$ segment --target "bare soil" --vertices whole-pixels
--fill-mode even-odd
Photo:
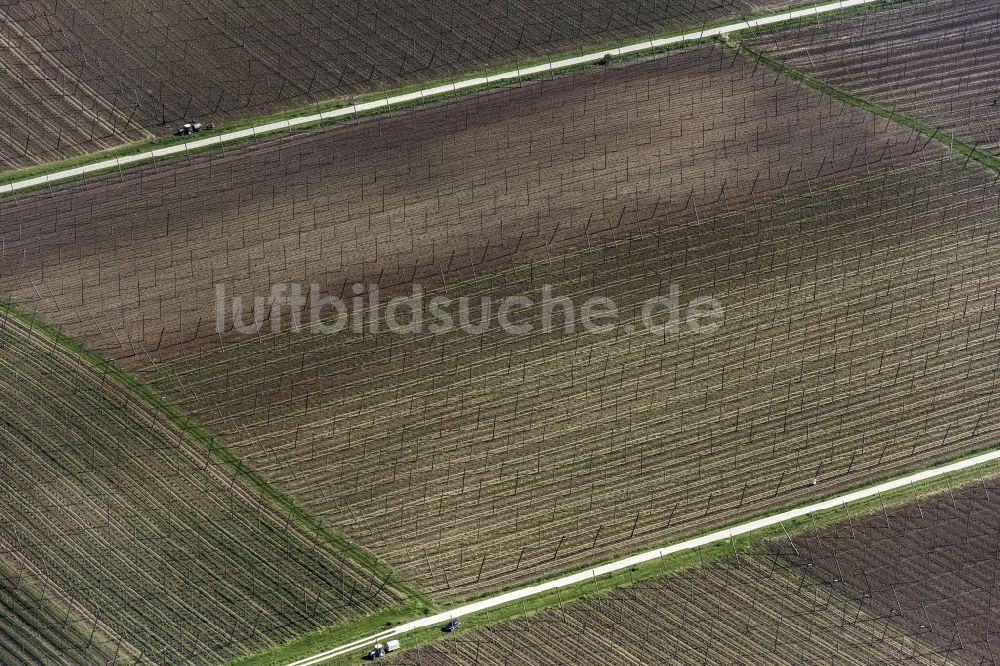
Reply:
[[[376,283],[383,291],[408,290],[409,283],[454,281],[593,243],[671,227],[752,201],[787,196],[881,166],[903,163],[926,142],[911,132],[797,86],[732,52],[715,45],[673,52],[652,60],[548,79],[417,110],[205,154],[0,201],[0,291],[61,327],[89,348],[131,367],[215,340],[215,284],[224,283],[230,297],[264,295],[278,281],[316,282],[325,291],[348,297],[353,282]]]
[[[949,654],[952,661],[967,664],[992,663],[1000,652],[993,639],[1000,621],[995,605],[996,581],[1000,565],[997,556],[1000,545],[1000,483],[993,477],[970,485],[815,532],[795,536],[791,542],[776,541],[771,549],[809,575],[809,586],[823,588],[866,607],[885,620],[897,632],[918,638],[938,654]]]

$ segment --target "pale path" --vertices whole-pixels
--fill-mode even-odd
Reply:
[[[352,116],[363,113],[492,83],[556,71],[584,64],[597,62],[606,56],[618,56],[643,52],[674,45],[813,16],[873,3],[880,0],[843,0],[751,20],[737,22],[709,29],[629,45],[488,76],[464,80],[435,87],[318,113],[275,122],[126,156],[113,158],[32,178],[12,182],[0,186],[1,195],[102,171],[187,153],[191,151],[276,132],[321,121]]]
[[[315,666],[336,657],[355,651],[367,651],[377,642],[418,629],[446,624],[451,619],[476,613],[549,591],[591,581],[601,576],[666,556],[729,540],[735,537],[801,517],[837,508],[893,490],[1000,459],[1000,448],[974,457],[912,474],[805,506],[761,518],[661,548],[611,562],[591,569],[515,590],[455,608],[451,610],[416,620],[293,663],[288,666]]]

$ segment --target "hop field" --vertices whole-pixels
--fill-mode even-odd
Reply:
[[[503,333],[402,336],[278,334],[252,338],[156,364],[145,371],[157,387],[232,445],[237,453],[323,517],[391,562],[403,576],[446,599],[502,587],[643,546],[989,445],[1000,424],[991,403],[998,341],[993,317],[997,287],[991,245],[999,196],[988,177],[970,177],[958,161],[942,159],[699,220],[664,231],[484,276],[434,293],[475,295],[537,294],[545,283],[578,303],[595,293],[613,298],[625,323],[638,324],[640,304],[676,282],[689,294],[710,294],[726,306],[725,320],[717,333],[658,336],[622,326],[605,335],[557,330],[519,338]]]
[[[888,510],[879,511],[861,520],[841,523],[797,537],[791,542],[776,542],[772,550],[809,575],[808,585],[829,589],[854,603],[870,605],[900,633],[918,638],[934,655],[947,655],[962,663],[990,663],[999,652],[992,638],[999,620],[994,601],[998,571],[998,520],[1000,516],[1000,482],[993,476]]]
[[[950,456],[992,442],[998,423],[988,398],[994,387],[996,273],[992,248],[999,200],[993,177],[913,132],[804,88],[727,49],[714,45],[676,51],[656,59],[524,84],[510,89],[224,155],[213,154],[62,188],[58,200],[39,193],[0,203],[5,256],[0,275],[4,289],[80,340],[132,367],[285,492],[439,599],[454,599],[516,583]],[[608,295],[633,322],[643,301],[679,283],[686,294],[714,296],[727,307],[723,327],[713,336],[654,336],[622,328],[602,337],[588,334],[411,336],[216,335],[214,284],[223,282],[233,296],[257,296],[279,281],[315,282],[340,295],[354,282],[374,282],[390,294],[418,282],[448,296],[537,294],[544,283],[572,299]]]
[[[8,56],[1,74],[6,100],[0,111],[0,168],[6,169],[80,154],[156,135],[170,134],[177,125],[193,117],[218,122],[259,116],[336,98],[431,81],[622,40],[693,28],[724,19],[795,4],[790,0],[674,0],[561,2],[552,0],[522,3],[445,0],[412,2],[378,0],[373,2],[244,0],[238,3],[99,0],[17,0],[0,7],[0,46]]]
[[[217,663],[288,640],[301,632],[352,619],[399,600],[392,585],[276,511],[200,445],[133,394],[117,386],[113,378],[7,313],[0,325],[0,494],[0,662],[62,664]]]
[[[131,367],[217,341],[214,285],[223,283],[231,297],[266,295],[275,282],[319,283],[324,292],[350,297],[352,283],[375,283],[388,295],[420,280],[426,286],[455,281],[613,239],[665,229],[757,200],[775,200],[882,166],[906,163],[926,142],[914,133],[808,90],[719,45],[677,51],[639,63],[551,78],[364,122],[264,140],[260,144],[137,169],[59,188],[57,197],[45,192],[0,200],[0,287],[14,302],[25,304],[96,352]]]
[[[304,129],[3,198],[0,208],[0,663],[223,663],[271,647],[288,655],[388,627],[410,612],[486,595],[997,445],[1000,200],[995,160],[933,131],[993,150],[998,146],[988,101],[997,21],[982,3],[915,0],[735,39],[713,41],[312,129]],[[230,119],[414,82],[761,9],[743,2],[557,3],[239,3],[234,7],[29,1],[0,8],[0,47],[17,53],[0,72],[12,103],[0,113],[0,168],[153,136],[183,117]],[[724,561],[649,580],[401,656],[401,663],[927,663],[991,661],[998,482],[986,481],[772,540]],[[393,333],[383,308],[364,312],[380,329],[274,330],[290,313],[266,301],[276,285],[294,284],[342,299],[421,293],[471,303],[480,327]],[[711,329],[649,330],[644,306],[669,294],[719,304]],[[581,324],[583,303],[595,297],[614,303],[615,320],[599,333]],[[519,299],[516,334],[479,308]],[[255,331],[228,304],[269,310]],[[554,327],[541,299],[548,292],[560,301]]]
[[[836,87],[927,123],[983,150],[1000,153],[1000,69],[996,66],[1000,55],[1000,34],[995,3],[972,0],[907,0],[858,15],[814,22],[765,33],[745,40],[746,45]]]
[[[390,663],[411,666],[502,663],[507,664],[667,663],[686,664],[810,664],[989,663],[998,653],[990,641],[997,619],[991,602],[998,568],[995,526],[1000,515],[1000,486],[994,478],[886,510],[856,516],[827,527],[776,539],[748,553],[608,591],[529,617],[458,635],[401,655]]]
[[[725,562],[624,588],[532,616],[452,637],[381,662],[409,666],[444,666],[474,664],[532,665],[635,664],[768,664],[795,666],[836,663],[851,666],[904,663],[925,658],[931,650],[897,630],[867,607],[829,594],[828,590],[802,586],[800,570],[783,562],[756,555],[740,557],[739,562]]]

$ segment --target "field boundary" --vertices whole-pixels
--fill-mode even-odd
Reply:
[[[295,110],[281,115],[292,116],[200,139],[182,141],[171,145],[138,152],[136,144],[110,150],[106,159],[90,162],[87,155],[51,164],[51,171],[46,171],[47,167],[29,167],[23,171],[36,172],[41,168],[44,172],[35,176],[19,178],[18,171],[9,172],[0,188],[0,196],[41,188],[51,184],[122,169],[171,157],[190,154],[287,130],[325,124],[435,100],[455,94],[500,86],[505,83],[607,62],[614,58],[634,56],[743,31],[793,22],[864,6],[882,4],[887,0],[838,0],[829,2],[719,25],[681,34],[586,52],[581,55],[543,62],[539,64],[468,78],[464,78],[407,92],[371,96],[368,101],[356,101],[317,113],[297,116]],[[77,166],[67,166],[81,161],[86,162]]]
[[[249,467],[184,414],[157,394],[152,388],[80,344],[37,317],[0,299],[0,315],[10,317],[74,355],[83,363],[87,364],[148,405],[184,434],[203,446],[209,454],[261,496],[281,515],[293,521],[301,528],[324,542],[338,553],[365,568],[373,577],[381,580],[383,589],[391,590],[403,601],[421,602],[427,605],[431,603],[424,593],[397,576],[394,571],[370,552],[330,529],[320,520],[298,505],[254,470]]]
[[[932,140],[966,157],[966,162],[972,159],[1000,175],[1000,158],[981,150],[950,133],[921,120],[888,108],[813,77],[798,69],[749,47],[737,39],[722,36],[722,43],[762,64],[778,74],[818,91],[839,101],[912,129],[928,139],[928,143]]]
[[[698,536],[595,566],[591,568],[510,590],[397,626],[290,663],[286,666],[318,666],[367,648],[377,642],[415,631],[434,629],[453,619],[477,614],[520,601],[588,583],[599,584],[600,577],[631,570],[635,567],[671,557],[690,555],[704,548],[732,546],[733,552],[738,552],[736,541],[745,539],[752,533],[780,526],[785,533],[785,524],[809,518],[815,522],[816,516],[876,498],[882,503],[882,494],[896,492],[919,496],[922,490],[916,486],[963,472],[971,472],[974,468],[1000,460],[1000,447],[971,456],[877,483],[823,500],[778,512]]]

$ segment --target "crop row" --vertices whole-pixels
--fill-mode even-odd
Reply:
[[[805,195],[682,224],[660,233],[533,263],[434,292],[448,295],[539,296],[543,283],[578,304],[593,294],[608,296],[620,306],[622,324],[608,334],[550,332],[518,337],[494,328],[480,334],[374,335],[285,333],[246,338],[192,356],[149,366],[148,376],[166,395],[222,437],[235,451],[312,509],[396,565],[403,574],[445,598],[506,585],[827,491],[989,443],[1000,425],[992,408],[998,338],[993,316],[998,286],[990,257],[998,197],[988,181],[946,159],[840,184]],[[686,298],[709,294],[726,306],[725,318],[716,334],[657,336],[621,325],[638,322],[640,306],[672,282],[682,286]],[[522,315],[539,326],[539,306]]]
[[[850,664],[895,663],[926,656],[928,651],[915,640],[892,629],[871,605],[838,598],[827,590],[801,586],[799,570],[774,559],[754,555],[712,564],[607,592],[542,613],[447,639],[403,654],[390,663],[411,666],[445,666],[451,664],[644,664],[659,663],[682,664]]]
[[[93,635],[109,634],[112,648],[100,648],[111,660],[186,663],[217,662],[291,638],[301,632],[347,620],[393,600],[379,580],[273,511],[209,454],[112,381],[9,317],[0,330],[0,402],[5,405],[0,432],[5,443],[0,458],[0,486],[6,499],[0,512],[0,555],[4,564],[1,587],[10,617],[23,616],[42,636],[60,635],[73,615],[72,634],[84,637],[93,650]],[[21,648],[30,650],[31,632],[17,635]],[[66,659],[74,646],[64,645]]]
[[[1000,484],[994,476],[892,509],[883,509],[863,519],[797,535],[791,542],[777,541],[770,550],[808,573],[813,585],[828,586],[853,601],[875,600],[883,606],[899,631],[918,637],[937,654],[952,652],[961,663],[987,663],[997,658],[997,649],[991,640],[997,625],[995,602],[999,567],[997,526],[1000,515]]]
[[[994,475],[895,507],[848,513],[848,517],[830,525],[786,533],[747,552],[611,590],[597,591],[592,596],[523,618],[459,634],[399,655],[390,663],[411,666],[444,666],[450,664],[616,663],[727,664],[762,663],[781,664],[988,663],[998,655],[990,640],[996,621],[993,606],[998,568],[996,524],[1000,513],[1000,483]]]
[[[0,112],[0,166],[15,166],[88,152],[112,143],[121,143],[149,133],[165,134],[190,117],[223,121],[263,115],[333,98],[420,83],[616,41],[697,26],[750,13],[765,5],[775,8],[795,3],[779,0],[757,3],[744,0],[659,0],[637,3],[623,0],[575,2],[489,3],[447,0],[342,4],[295,1],[278,6],[264,0],[244,1],[235,6],[188,2],[167,6],[153,0],[76,2],[29,0],[6,5],[1,13],[5,46],[24,66],[11,68],[8,102]]]
[[[858,15],[817,22],[763,34],[746,41],[749,46],[839,88],[915,118],[986,150],[1000,152],[1000,69],[995,65],[1000,57],[1000,26],[993,4],[976,0],[907,0]]]
[[[215,284],[224,284],[229,297],[266,295],[277,281],[316,283],[327,293],[348,296],[353,282],[377,283],[383,291],[406,290],[411,282],[448,283],[596,242],[662,229],[754,200],[777,199],[875,168],[907,164],[926,142],[911,132],[804,89],[717,45],[671,52],[651,61],[535,82],[507,90],[293,138],[284,136],[224,153],[203,154],[186,163],[156,165],[61,188],[57,197],[43,192],[0,202],[0,290],[15,302],[33,304],[46,320],[63,327],[89,348],[133,367],[216,340]]]

